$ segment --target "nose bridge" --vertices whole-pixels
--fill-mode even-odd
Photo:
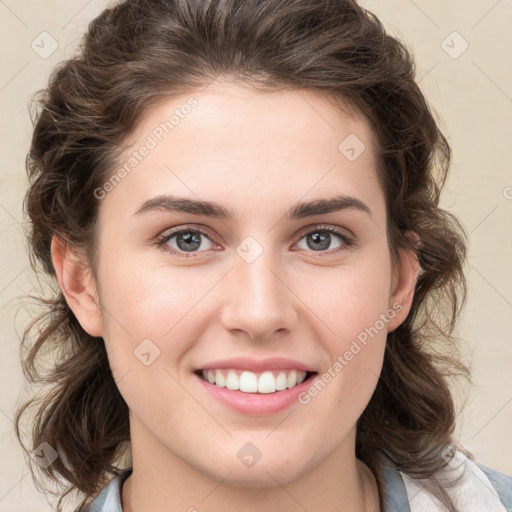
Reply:
[[[266,307],[279,302],[278,297],[282,295],[284,285],[282,281],[282,276],[279,280],[279,270],[276,271],[275,259],[270,255],[270,251],[266,251],[267,256],[260,255],[255,261],[249,263],[242,261],[237,263],[238,272],[246,287],[242,291],[242,295],[244,292],[252,299],[254,307]]]
[[[265,338],[277,330],[290,328],[296,317],[294,309],[293,295],[287,287],[285,277],[282,273],[282,267],[270,248],[265,248],[251,240],[245,240],[237,249],[237,254],[234,260],[234,268],[230,275],[229,283],[227,283],[226,298],[223,315],[223,322],[226,329],[240,329],[245,331],[253,338]]]

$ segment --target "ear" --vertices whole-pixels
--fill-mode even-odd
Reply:
[[[389,307],[398,313],[388,322],[387,327],[389,333],[397,328],[405,319],[409,313],[412,303],[417,279],[420,268],[416,250],[404,249],[399,249],[400,265],[393,270],[390,301]],[[417,249],[419,242],[419,237],[415,232],[409,231],[405,233],[406,237],[413,240]]]
[[[89,266],[84,257],[78,254],[76,250],[66,241],[54,233],[52,238],[51,247],[52,260],[59,286],[69,306],[75,315],[83,329],[92,336],[100,337],[103,333],[99,300],[95,283]]]

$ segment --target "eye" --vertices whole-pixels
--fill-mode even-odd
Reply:
[[[157,244],[161,249],[181,257],[192,257],[192,253],[203,252],[209,249],[216,250],[217,245],[212,242],[210,238],[212,235],[205,230],[194,227],[186,227],[163,234],[159,237]],[[355,242],[351,236],[339,228],[328,226],[317,226],[316,228],[303,233],[299,242],[305,239],[307,247],[304,248],[316,253],[321,252],[335,253],[355,245]],[[334,239],[339,241],[337,246],[328,250]],[[305,247],[299,247],[301,250]]]
[[[339,251],[354,245],[354,240],[344,231],[338,228],[330,226],[319,226],[314,229],[306,232],[299,242],[305,239],[306,247],[298,247],[312,250],[314,252],[339,252]],[[337,238],[339,242],[337,246],[328,250],[332,243]]]
[[[205,249],[205,245],[209,245],[202,242],[204,237],[211,245],[214,245],[209,238],[209,233],[203,230],[196,228],[184,228],[162,235],[158,240],[158,246],[163,249],[179,256],[188,257],[188,255],[183,253],[204,252],[202,251],[198,251],[199,248]]]

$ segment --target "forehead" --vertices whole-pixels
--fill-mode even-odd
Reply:
[[[260,92],[236,83],[212,83],[206,89],[185,94],[160,102],[145,113],[129,141],[130,146],[116,162],[117,168],[125,167],[129,175],[110,194],[113,198],[124,190],[125,199],[140,202],[158,194],[167,193],[231,203],[226,207],[235,209],[249,199],[257,206],[277,206],[288,197],[298,199],[308,195],[310,199],[335,192],[367,196],[365,201],[374,200],[378,187],[376,172],[374,135],[364,116],[351,113],[348,108],[339,109],[331,98],[311,90],[301,89]],[[144,158],[134,156],[147,146]]]
[[[351,130],[372,150],[375,144],[374,135],[365,117],[353,107],[339,97],[315,89],[287,89],[267,92],[257,91],[247,85],[230,82],[213,82],[204,89],[163,100],[148,109],[142,119],[142,131],[148,133],[152,130],[159,139],[171,135],[176,138],[184,131],[195,131],[198,137],[203,137],[205,142],[211,141],[220,142],[214,135],[231,130],[236,130],[237,140],[247,139],[264,142],[272,148],[274,144],[282,144],[283,140],[299,142],[305,138],[310,140],[313,134],[318,138],[328,138],[328,142],[335,142]]]

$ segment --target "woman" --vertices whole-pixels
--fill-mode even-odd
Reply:
[[[49,383],[52,391],[38,402],[32,442],[43,475],[69,484],[58,503],[72,490],[80,493],[80,511],[213,510],[323,510],[332,511],[505,510],[512,508],[512,478],[478,463],[453,437],[455,412],[447,377],[469,375],[457,356],[451,335],[465,296],[465,234],[455,217],[437,206],[450,161],[450,149],[414,79],[414,62],[403,44],[386,34],[378,19],[351,0],[131,0],[107,9],[91,23],[79,54],[58,67],[41,99],[28,160],[31,183],[26,199],[32,254],[59,286],[24,362],[27,377]],[[55,364],[44,376],[37,373],[38,358],[52,347]],[[17,412],[18,425],[28,403]]]

